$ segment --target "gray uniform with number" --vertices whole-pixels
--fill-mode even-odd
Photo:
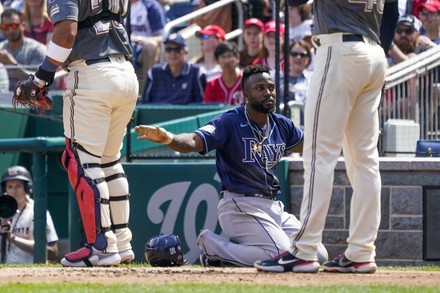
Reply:
[[[128,228],[129,208],[129,192],[128,183],[122,166],[119,161],[122,142],[127,125],[131,117],[136,104],[138,91],[138,82],[131,62],[127,61],[131,56],[132,51],[128,41],[128,36],[122,24],[116,21],[99,21],[90,26],[79,29],[70,55],[62,66],[68,70],[67,89],[63,98],[63,113],[64,135],[77,146],[78,155],[81,165],[89,164],[97,167],[89,167],[84,169],[85,175],[93,180],[99,190],[100,203],[100,221],[96,226],[110,229],[105,233],[108,245],[105,250],[110,253],[123,251],[131,249],[131,233]],[[56,27],[59,22],[65,20],[82,21],[90,16],[98,14],[102,9],[100,0],[48,0],[48,12],[52,21]],[[128,0],[108,0],[111,7],[115,7],[112,12],[123,15],[127,12]],[[117,227],[114,232],[109,227]],[[95,208],[88,206],[88,211]],[[85,227],[91,226],[84,222]]]
[[[386,60],[382,47],[378,44],[381,21],[385,0],[314,0],[313,5],[316,28],[315,35],[312,39],[316,48],[315,64],[305,109],[304,162],[304,187],[300,218],[302,226],[299,232],[291,237],[292,242],[291,253],[304,260],[317,260],[316,251],[321,239],[332,193],[334,169],[342,151],[344,156],[347,172],[353,191],[351,202],[348,248],[344,251],[347,258],[355,262],[364,262],[375,261],[375,241],[380,221],[380,205],[381,183],[377,146],[379,131],[378,115],[377,111],[385,78]]]
[[[128,40],[128,36],[122,24],[118,24],[112,21],[113,26],[109,29],[106,24],[99,22],[92,27],[85,28],[78,30],[77,37],[71,53],[69,57],[63,65],[65,67],[72,62],[78,60],[83,59],[87,60],[100,58],[111,55],[120,54],[130,58],[132,54],[132,50]],[[80,22],[84,20],[89,16],[100,13],[101,9],[100,1],[96,0],[48,0],[48,11],[53,23],[63,20],[74,20]]]

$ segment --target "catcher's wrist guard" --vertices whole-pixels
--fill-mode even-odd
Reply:
[[[46,83],[41,87],[45,86],[49,86],[53,83],[55,74],[55,72],[48,71],[42,68],[42,66],[39,66],[39,67],[36,73],[35,72],[35,77],[37,77],[39,81],[43,81]]]

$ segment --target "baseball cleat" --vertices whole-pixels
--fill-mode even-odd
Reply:
[[[323,269],[325,272],[348,273],[374,273],[378,267],[374,261],[368,262],[355,262],[351,261],[347,258],[346,258],[344,254],[340,254],[339,256],[330,261],[325,262],[323,265]]]
[[[200,263],[202,266],[203,267],[221,267],[222,265],[221,260],[213,260],[209,259],[203,251],[201,251],[199,258]]]
[[[128,264],[132,263],[135,257],[134,253],[132,249],[130,249],[120,252],[119,253],[119,254],[121,258],[121,263],[124,264]]]
[[[119,265],[121,261],[121,256],[117,253],[103,253],[98,251],[87,245],[77,250],[66,254],[64,258],[60,262],[63,266],[68,267],[81,267],[104,266],[115,266]]]
[[[298,273],[317,273],[319,269],[320,265],[317,261],[309,261],[298,258],[288,252],[275,256],[273,259],[258,261],[254,262],[254,266],[258,271],[275,272],[285,272],[292,271]]]

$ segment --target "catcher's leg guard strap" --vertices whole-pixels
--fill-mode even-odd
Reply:
[[[123,167],[115,157],[116,160],[101,165],[105,174],[105,179],[107,183],[109,191],[110,209],[112,228],[117,238],[117,242],[118,250],[121,251],[131,249],[131,245],[130,242],[132,238],[131,232],[128,226],[130,207],[129,200],[130,198],[128,182]]]
[[[97,239],[97,234],[103,234],[107,231],[109,231],[109,227],[102,227],[101,222],[101,204],[109,204],[109,200],[100,198],[100,192],[97,185],[105,181],[105,178],[97,178],[93,179],[85,175],[84,169],[91,168],[100,168],[100,164],[96,163],[87,163],[81,164],[76,147],[71,144],[70,140],[66,138],[66,149],[63,154],[62,161],[64,167],[68,173],[69,180],[76,194],[79,208],[87,240],[88,243],[93,244],[98,250],[104,250],[107,246],[106,237],[103,235]]]

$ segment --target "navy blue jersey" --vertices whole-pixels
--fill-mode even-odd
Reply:
[[[185,61],[184,67],[181,74],[178,76],[173,76],[167,63],[154,65],[148,72],[148,79],[142,99],[142,103],[181,104],[201,103],[206,85],[206,77],[200,70],[199,66]]]
[[[278,179],[275,174],[275,167],[284,154],[302,141],[303,133],[301,129],[297,128],[291,120],[279,114],[269,114],[270,132],[262,145],[261,151],[254,151],[257,140],[254,135],[257,131],[261,130],[258,125],[252,122],[250,126],[244,114],[244,106],[230,110],[218,116],[194,132],[201,137],[204,142],[205,149],[201,154],[205,154],[216,149],[216,167],[221,181],[222,189],[241,194],[256,193],[271,195],[276,195],[281,193]],[[254,133],[250,128],[254,127]]]

